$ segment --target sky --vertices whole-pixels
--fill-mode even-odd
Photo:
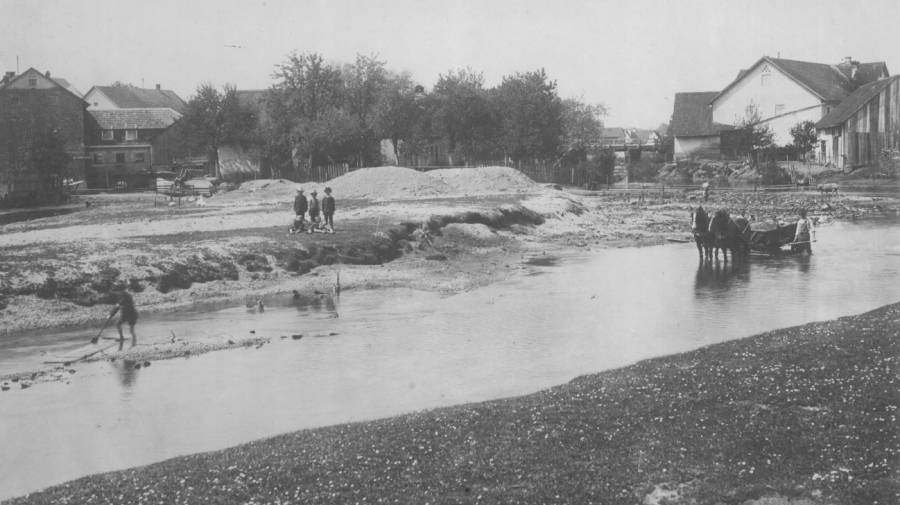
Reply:
[[[271,86],[273,69],[292,52],[317,52],[334,63],[351,63],[357,54],[376,55],[393,71],[407,71],[429,90],[443,72],[468,66],[483,73],[488,86],[499,84],[503,76],[542,68],[557,82],[559,94],[607,106],[607,126],[654,128],[670,119],[675,92],[722,90],[738,73],[764,56],[835,64],[848,55],[860,61],[885,61],[891,74],[900,73],[900,39],[895,28],[900,15],[900,0],[680,0],[592,0],[369,0],[153,0],[0,0],[0,71],[23,71],[31,67],[68,79],[81,91],[119,81],[150,88],[158,83],[188,100],[200,83],[233,84],[240,89],[261,89]]]

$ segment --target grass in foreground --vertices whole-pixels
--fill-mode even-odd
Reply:
[[[900,491],[898,361],[900,354],[900,303],[861,315],[780,330],[577,379],[568,384],[523,397],[434,410],[377,421],[296,432],[221,451],[178,458],[140,468],[87,477],[9,502],[13,504],[75,503],[595,503],[613,504],[658,503],[739,504],[765,496],[808,499],[805,503],[897,504]]]

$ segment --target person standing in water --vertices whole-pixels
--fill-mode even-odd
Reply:
[[[809,255],[812,255],[811,246],[811,235],[812,223],[807,217],[807,212],[804,208],[799,211],[800,218],[797,223],[797,225],[794,240],[795,243],[792,247],[795,252],[802,252],[806,251]]]
[[[119,341],[124,343],[124,336],[122,326],[124,323],[128,323],[130,332],[132,337],[132,347],[136,345],[136,336],[134,328],[137,322],[138,316],[132,296],[123,289],[117,293],[118,300],[117,304],[110,313],[111,318],[118,312],[121,314],[117,326],[118,332],[120,337]]]

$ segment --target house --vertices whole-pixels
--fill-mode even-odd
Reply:
[[[35,139],[46,133],[51,133],[62,142],[64,150],[70,159],[62,171],[66,177],[82,178],[84,173],[84,147],[85,133],[84,112],[87,105],[77,91],[64,79],[52,78],[49,71],[42,73],[32,67],[17,76],[12,72],[7,72],[0,83],[0,199],[19,199],[33,203],[42,200],[42,195],[49,195],[47,189],[58,186],[61,181],[52,181],[41,176],[36,167],[30,166],[30,146]]]
[[[161,85],[157,84],[155,89],[147,89],[126,85],[104,86],[93,86],[83,98],[88,102],[88,110],[103,109],[151,109],[170,108],[184,115],[187,105],[174,91],[161,89]]]
[[[86,116],[86,142],[85,151],[90,160],[86,173],[87,186],[91,188],[111,188],[122,182],[133,188],[148,187],[155,178],[152,174],[154,165],[170,166],[173,161],[171,145],[172,141],[167,133],[172,125],[182,117],[180,113],[170,108],[124,108],[120,109],[88,109]]]
[[[656,131],[636,128],[629,129],[626,129],[626,144],[643,145],[658,145],[661,141],[661,137]]]
[[[888,76],[887,66],[882,62],[862,63],[848,58],[836,65],[775,58],[764,56],[747,69],[740,71],[735,79],[722,90],[710,101],[713,123],[735,125],[749,122],[768,126],[772,132],[774,142],[778,145],[791,144],[790,128],[803,121],[818,122],[861,86]]]
[[[711,103],[720,93],[716,91],[688,92],[675,94],[674,107],[670,129],[674,139],[674,156],[676,160],[691,157],[718,159],[720,155],[720,133],[725,130],[731,130],[732,126],[713,122]]]
[[[608,146],[625,145],[627,133],[625,128],[617,127],[604,127],[601,133],[600,140],[601,146]]]
[[[889,78],[876,80],[860,87],[816,123],[819,145],[815,152],[819,162],[831,164],[842,169],[865,165],[873,164],[879,161],[882,150],[900,150],[900,76],[894,76]]]

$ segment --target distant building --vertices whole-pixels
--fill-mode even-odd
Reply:
[[[871,92],[867,86],[888,77],[888,70],[884,62],[863,63],[847,58],[835,65],[775,58],[764,56],[748,68],[739,71],[735,79],[719,92],[676,93],[671,130],[675,140],[674,152],[676,159],[692,156],[716,159],[721,157],[721,134],[741,124],[766,125],[773,134],[773,140],[778,146],[792,143],[791,128],[804,121],[818,122],[843,105],[857,90],[866,89]],[[825,142],[825,147],[819,146],[817,156],[826,160],[833,160],[854,148],[850,144],[834,147],[834,134],[819,139]]]
[[[172,109],[182,114],[185,112],[187,105],[174,91],[161,89],[161,85],[157,84],[155,88],[148,89],[125,85],[109,86],[93,86],[83,98],[88,102],[88,110],[105,109],[150,109],[167,108]]]
[[[701,158],[709,158],[716,159],[720,157],[720,131],[732,129],[730,125],[717,124],[713,122],[710,103],[719,93],[715,91],[701,92],[675,93],[674,110],[670,127],[671,132],[674,138],[674,156],[675,160],[695,156]]]
[[[62,181],[51,181],[44,178],[28,162],[30,145],[37,136],[51,132],[63,142],[65,151],[71,159],[64,169],[68,177],[81,178],[84,174],[84,143],[85,135],[84,112],[87,105],[76,90],[64,79],[51,77],[50,72],[41,73],[32,67],[17,76],[8,71],[0,82],[0,200],[15,199],[34,203],[45,200],[47,189],[59,185]]]
[[[820,162],[832,164],[843,169],[857,166],[874,164],[879,161],[882,150],[900,150],[900,75],[875,81],[862,86],[816,123],[819,145],[816,150],[816,157]]]
[[[848,58],[836,65],[790,60],[764,56],[747,69],[739,72],[737,77],[711,100],[713,123],[736,125],[751,119],[762,125],[767,125],[774,135],[773,140],[777,145],[786,145],[791,143],[790,129],[798,123],[805,121],[818,121],[849,96],[860,86],[888,76],[887,66],[882,62],[861,63]]]
[[[180,113],[170,108],[127,108],[123,109],[88,109],[86,123],[86,153],[89,159],[89,165],[86,171],[87,186],[91,188],[110,188],[124,182],[129,188],[150,187],[156,176],[152,174],[154,165],[168,168],[174,160],[171,154],[171,142],[164,133],[181,117]]]

